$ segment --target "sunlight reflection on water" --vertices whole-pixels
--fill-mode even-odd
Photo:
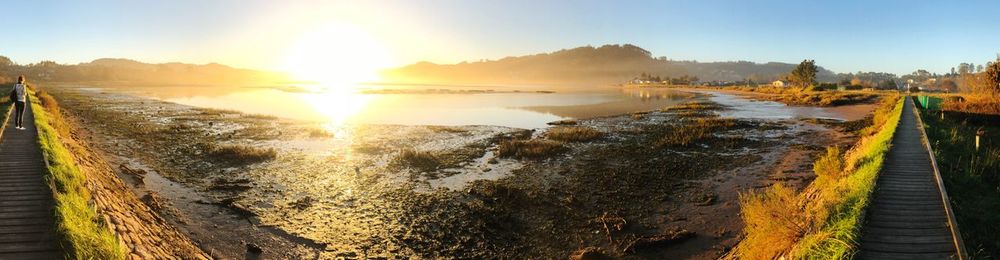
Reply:
[[[501,92],[485,94],[446,94],[436,93],[382,94],[369,94],[347,90],[294,90],[274,88],[230,88],[207,93],[202,90],[187,87],[151,88],[142,88],[138,94],[176,103],[200,107],[233,110],[254,114],[262,114],[321,123],[336,136],[348,135],[345,125],[361,124],[438,125],[452,126],[463,125],[492,125],[523,128],[546,128],[546,123],[561,120],[604,116],[656,109],[680,103],[691,98],[690,94],[679,94],[666,90],[626,90],[610,89],[600,92],[574,93]]]

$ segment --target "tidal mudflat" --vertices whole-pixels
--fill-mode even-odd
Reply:
[[[780,182],[805,183],[811,181],[810,158],[822,147],[852,140],[850,132],[793,117],[781,118],[727,117],[740,108],[702,98],[624,113],[564,121],[558,126],[531,129],[497,126],[448,126],[357,124],[331,132],[321,124],[236,111],[202,108],[105,90],[66,86],[50,88],[80,125],[87,127],[92,143],[120,166],[120,175],[134,185],[137,193],[157,198],[146,201],[215,256],[234,258],[256,255],[267,257],[351,257],[564,258],[572,254],[600,254],[618,257],[716,258],[736,243],[742,226],[738,216],[738,192]]]

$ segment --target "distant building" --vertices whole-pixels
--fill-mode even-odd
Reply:
[[[785,87],[789,85],[789,83],[785,81],[781,80],[777,80],[773,82],[772,81],[772,86],[777,87]]]

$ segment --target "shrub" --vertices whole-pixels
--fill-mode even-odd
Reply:
[[[565,151],[566,149],[561,142],[549,140],[535,139],[530,140],[510,140],[504,141],[499,144],[497,154],[501,157],[525,158],[534,159],[542,158],[554,155]]]
[[[549,129],[546,133],[546,138],[554,140],[568,142],[577,142],[588,141],[600,138],[604,136],[604,133],[590,127],[573,127],[566,126],[562,127],[556,127]]]
[[[840,178],[844,168],[844,159],[840,149],[836,146],[827,147],[827,151],[825,155],[821,156],[814,164],[813,169],[817,176],[824,178]]]
[[[713,133],[725,128],[731,127],[735,125],[735,120],[726,118],[697,118],[681,125],[677,126],[660,138],[654,143],[654,147],[677,146],[686,147],[691,145],[698,141],[711,136]]]
[[[276,158],[277,152],[272,148],[260,148],[243,145],[219,145],[209,144],[206,149],[206,154],[211,158],[219,161],[236,164],[249,164],[267,161]]]
[[[49,116],[53,119],[49,122],[52,127],[56,129],[59,134],[63,136],[68,136],[70,133],[70,128],[62,117],[61,110],[58,103],[55,98],[43,90],[36,92],[36,96],[39,102],[45,110],[49,112]]]
[[[744,230],[747,237],[735,249],[742,259],[775,259],[784,253],[808,231],[804,213],[799,206],[798,198],[795,191],[779,183],[760,192],[753,192],[746,194],[740,194],[741,210],[741,217],[745,224]]]

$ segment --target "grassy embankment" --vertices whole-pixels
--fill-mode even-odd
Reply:
[[[842,91],[838,90],[828,90],[821,88],[813,87],[803,88],[799,87],[747,86],[726,86],[722,87],[710,86],[670,85],[629,85],[625,87],[652,88],[685,88],[708,89],[737,91],[760,94],[757,98],[783,103],[788,105],[819,106],[825,107],[869,103],[873,102],[881,95],[887,91],[846,90]]]
[[[0,97],[0,122],[4,122],[9,113],[9,109],[11,109],[13,104],[10,99],[9,96],[4,95],[3,97]]]
[[[985,259],[1000,257],[1000,241],[997,236],[1000,232],[1000,192],[1000,127],[997,123],[1000,119],[1000,104],[995,97],[991,102],[963,102],[956,104],[945,103],[942,107],[946,112],[942,120],[940,111],[921,110],[921,116],[930,142],[956,216],[966,248],[974,259]],[[981,129],[980,148],[975,150],[975,136]]]
[[[786,87],[727,87],[727,89],[766,94],[761,96],[762,98],[791,105],[820,106],[824,107],[856,104],[872,102],[880,95],[876,92],[870,91],[851,91],[825,90],[813,87],[808,88]]]
[[[897,96],[885,97],[874,113],[872,124],[860,131],[862,138],[843,155],[838,148],[829,148],[826,154],[820,157],[814,165],[814,170],[817,174],[816,180],[800,192],[778,184],[761,191],[741,195],[741,215],[746,225],[744,230],[745,238],[732,252],[741,259],[772,259],[783,256],[795,259],[838,259],[849,258],[856,249],[865,210],[869,202],[878,172],[881,168],[902,111],[903,101]]]
[[[69,258],[84,259],[123,259],[125,251],[121,246],[118,239],[98,215],[96,211],[91,205],[91,196],[86,187],[86,177],[75,162],[73,156],[59,138],[69,135],[69,128],[61,116],[58,104],[53,97],[41,90],[36,96],[34,91],[29,91],[35,124],[38,130],[39,143],[43,153],[48,158],[48,169],[49,173],[46,177],[51,183],[56,203],[57,230],[62,236],[62,246]]]

